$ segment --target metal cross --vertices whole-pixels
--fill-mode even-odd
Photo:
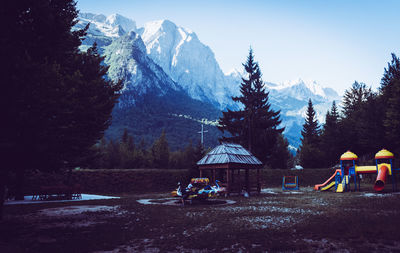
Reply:
[[[202,123],[201,126],[201,131],[197,133],[200,133],[201,135],[201,145],[204,146],[203,144],[204,142],[204,133],[207,132],[208,132],[208,130],[204,130],[203,125]]]

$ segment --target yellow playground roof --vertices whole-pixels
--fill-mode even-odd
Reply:
[[[380,151],[376,153],[375,158],[376,159],[389,159],[394,158],[394,154],[391,152],[385,149],[384,149],[380,150]]]
[[[348,151],[343,154],[342,155],[340,158],[340,160],[358,160],[358,156],[350,151]]]

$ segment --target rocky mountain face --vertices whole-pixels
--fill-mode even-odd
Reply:
[[[177,26],[169,20],[162,20],[147,23],[144,27],[138,30],[146,46],[147,54],[159,65],[160,65],[169,76],[186,90],[191,97],[211,103],[220,109],[224,109],[230,106],[234,106],[231,99],[231,95],[237,92],[237,81],[225,75],[220,68],[211,49],[200,41],[195,33],[182,27]]]
[[[200,127],[200,121],[209,124],[210,133],[206,145],[212,146],[216,144],[217,138],[220,134],[215,126],[215,121],[221,114],[221,110],[239,107],[230,98],[239,94],[239,86],[242,78],[238,71],[228,75],[223,73],[211,49],[202,43],[194,32],[178,26],[172,22],[167,20],[149,22],[140,28],[136,28],[136,22],[116,14],[109,16],[82,13],[76,28],[83,28],[90,22],[89,31],[80,49],[85,50],[96,42],[99,48],[100,53],[105,56],[105,63],[110,66],[108,77],[114,80],[124,79],[124,88],[118,105],[114,113],[113,123],[107,134],[112,137],[116,136],[126,127],[137,137],[144,137],[150,142],[158,136],[162,128],[166,130],[169,139],[176,147],[184,145],[190,140],[198,140],[196,133]],[[340,100],[338,94],[330,88],[322,88],[317,82],[306,82],[300,79],[295,81],[278,84],[270,83],[265,84],[270,93],[270,102],[275,110],[281,110],[282,123],[286,128],[284,133],[293,147],[298,147],[300,134],[308,101],[311,97],[321,123],[333,100]],[[185,133],[183,138],[177,131]]]

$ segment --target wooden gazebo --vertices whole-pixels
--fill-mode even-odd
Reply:
[[[217,179],[225,183],[228,194],[233,193],[240,193],[244,190],[249,193],[254,192],[260,193],[261,188],[260,181],[260,171],[262,167],[262,162],[240,145],[231,143],[223,143],[212,150],[199,161],[197,162],[200,172],[200,177],[208,176],[213,182]]]

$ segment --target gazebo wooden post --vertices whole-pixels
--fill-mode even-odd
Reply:
[[[226,177],[227,189],[227,195],[229,196],[231,190],[230,181],[230,171],[229,166],[225,169],[227,170],[226,173],[227,179]]]
[[[231,182],[233,186],[234,185],[238,186],[240,183],[240,177],[237,175],[235,175],[235,168],[232,168],[231,173],[231,180],[232,178]],[[240,190],[240,187],[239,188]]]
[[[212,182],[215,182],[216,178],[216,170],[214,167],[213,171]]]
[[[202,174],[203,171],[200,167],[200,178],[202,178],[203,172]]]
[[[238,169],[237,178],[237,183],[236,183],[238,186],[238,192],[240,195],[240,192],[242,188],[242,181],[240,175],[240,170],[242,169],[238,168],[237,171]]]
[[[249,170],[247,167],[245,170],[245,182],[246,190],[250,195],[249,182]]]
[[[261,169],[257,168],[257,190],[259,194],[261,190],[260,177],[260,170]]]

